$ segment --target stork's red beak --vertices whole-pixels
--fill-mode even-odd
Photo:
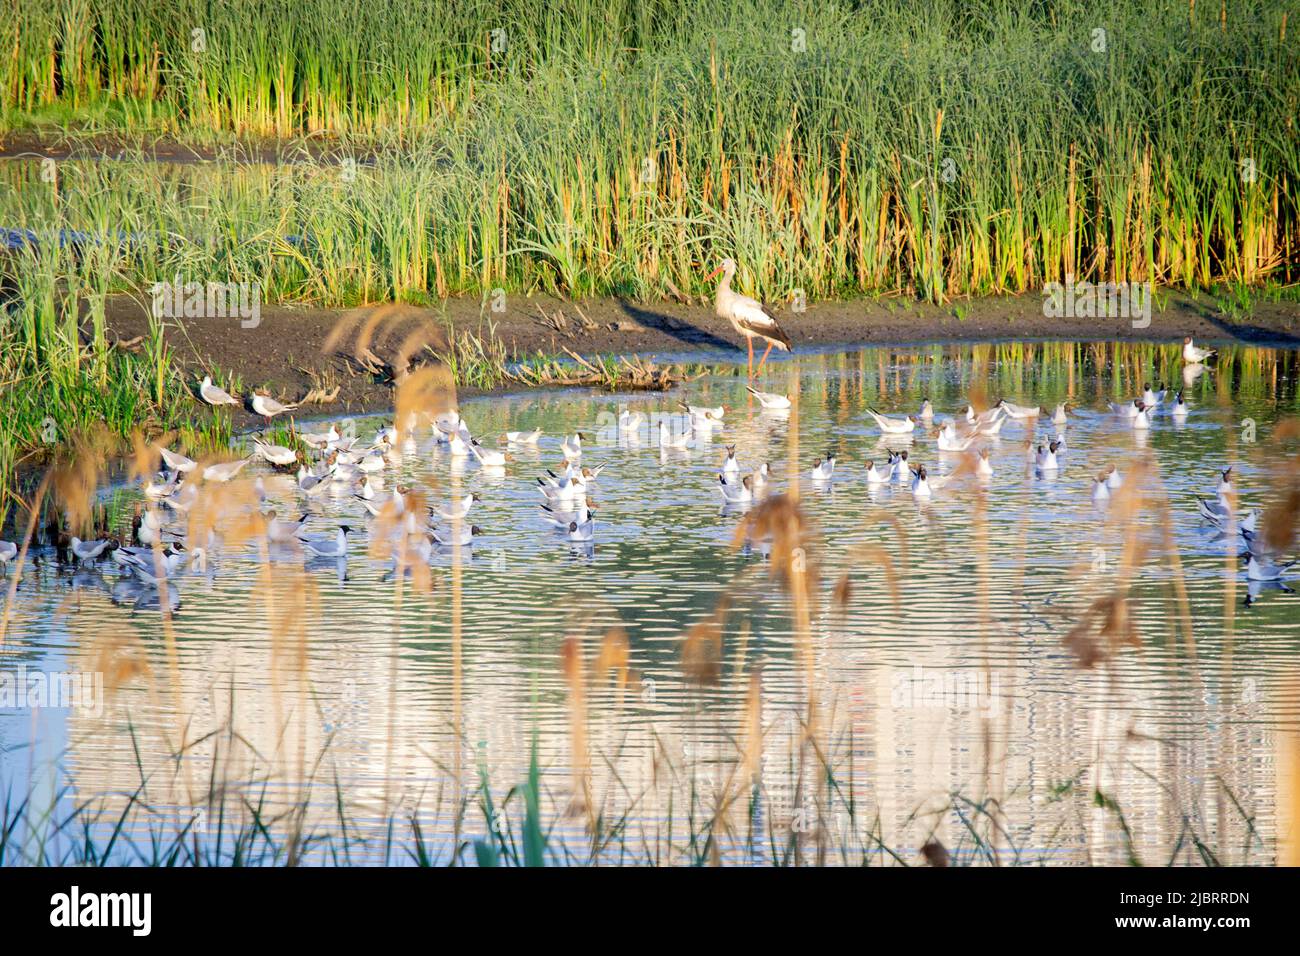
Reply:
[[[706,281],[710,281],[723,273],[724,269],[720,266],[711,273],[706,277]]]

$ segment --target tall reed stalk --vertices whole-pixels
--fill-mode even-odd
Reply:
[[[631,0],[463,5],[441,0],[294,3],[260,0],[57,0],[52,5],[22,4],[0,33],[0,87],[7,126],[40,121],[41,109],[88,115],[91,128],[165,132],[187,138],[312,137],[344,148],[292,182],[201,185],[193,203],[208,219],[181,231],[180,252],[208,275],[265,275],[282,295],[332,302],[543,286],[573,295],[700,290],[699,262],[733,254],[744,266],[743,283],[771,300],[904,290],[933,301],[966,294],[1025,290],[1067,277],[1190,285],[1296,277],[1300,184],[1300,46],[1285,32],[1300,11],[1295,0],[1246,0],[1212,17],[1175,0],[1025,4],[1007,0],[933,4],[698,0],[684,6]],[[132,170],[141,189],[118,182],[105,197],[112,225],[167,229],[192,205],[186,190]],[[2,225],[49,219],[50,209],[4,203]],[[376,148],[383,158],[352,180],[340,162]],[[87,213],[73,194],[68,218],[75,224]]]

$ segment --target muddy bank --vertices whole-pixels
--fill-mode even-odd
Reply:
[[[1041,294],[960,301],[937,307],[900,298],[810,304],[805,312],[777,311],[797,351],[928,343],[1049,339],[1177,341],[1188,335],[1212,343],[1238,342],[1300,348],[1300,303],[1261,303],[1247,321],[1233,321],[1221,314],[1212,299],[1171,294],[1164,310],[1153,312],[1148,328],[1134,328],[1132,320],[1111,317],[1084,319],[1044,317]],[[597,299],[574,303],[541,296],[511,295],[499,304],[500,312],[475,299],[450,299],[440,308],[396,310],[403,331],[421,323],[441,338],[467,331],[484,337],[490,329],[515,356],[560,355],[567,349],[582,355],[640,354],[666,361],[746,362],[744,341],[705,304]],[[339,390],[335,401],[311,407],[322,415],[376,411],[391,406],[391,383],[359,366],[354,359],[355,336],[345,336],[328,352],[325,348],[332,331],[350,312],[298,306],[264,306],[256,327],[243,327],[239,318],[168,319],[167,338],[177,360],[197,376],[211,370],[220,380],[236,376],[246,390],[257,386],[284,400],[299,400],[313,389]],[[148,332],[148,300],[122,296],[109,302],[109,335],[127,343]],[[377,336],[370,346],[381,360],[399,335]]]
[[[360,164],[373,163],[382,151],[372,144],[358,144],[354,147],[334,138],[304,138],[289,140],[262,139],[242,140],[233,138],[222,142],[187,141],[170,136],[145,133],[105,132],[75,130],[21,129],[0,135],[0,159],[113,160],[126,159],[177,165],[189,165],[220,161],[270,165],[320,161],[335,156],[343,147]]]

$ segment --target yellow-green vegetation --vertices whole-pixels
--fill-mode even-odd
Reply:
[[[292,3],[282,0],[61,0],[20,5],[0,33],[0,86],[9,127],[56,119],[65,127],[220,142],[235,137],[301,137],[352,144],[297,175],[256,177],[239,171],[189,189],[130,170],[24,200],[25,225],[183,228],[180,255],[207,274],[233,278],[253,270],[280,293],[334,302],[541,285],[574,294],[699,288],[698,260],[732,253],[749,273],[743,277],[771,299],[902,289],[939,302],[949,295],[1025,289],[1068,275],[1203,286],[1219,278],[1255,282],[1296,261],[1300,74],[1295,3],[1270,0],[1220,6],[1164,0],[1023,3],[995,0],[917,5],[698,0],[687,5],[640,1],[470,4],[434,0]],[[379,144],[377,165],[349,165],[359,141]]]

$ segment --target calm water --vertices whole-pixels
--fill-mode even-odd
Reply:
[[[227,830],[245,798],[285,829],[285,808],[306,801],[305,830],[339,833],[338,791],[353,837],[352,861],[383,861],[383,820],[400,820],[391,862],[408,862],[412,841],[400,823],[416,817],[432,852],[447,860],[457,843],[489,832],[478,789],[487,780],[496,809],[527,776],[534,735],[542,777],[542,809],[555,851],[585,861],[591,852],[573,769],[590,765],[591,811],[625,827],[599,851],[603,858],[688,863],[701,851],[690,839],[715,818],[724,859],[770,861],[792,839],[805,861],[855,859],[920,861],[917,849],[933,835],[966,861],[986,860],[971,835],[991,830],[978,805],[1001,805],[1000,861],[1124,862],[1121,811],[1142,862],[1200,863],[1193,835],[1225,862],[1270,861],[1274,854],[1277,734],[1300,721],[1300,693],[1291,669],[1300,648],[1300,597],[1269,587],[1248,607],[1245,576],[1226,573],[1229,549],[1197,515],[1193,493],[1212,495],[1219,469],[1232,465],[1247,508],[1269,504],[1275,424],[1297,413],[1296,352],[1238,349],[1186,388],[1192,412],[1180,426],[1163,409],[1145,439],[1105,409],[1149,380],[1182,380],[1175,347],[1042,345],[904,349],[807,356],[768,367],[767,390],[801,389],[797,427],[746,402],[743,377],[704,377],[669,395],[528,394],[464,401],[462,415],[489,446],[506,430],[543,428],[540,447],[516,449],[499,476],[434,448],[426,430],[387,481],[426,486],[435,500],[472,490],[482,496],[469,517],[484,530],[459,569],[449,552],[434,559],[432,592],[396,585],[387,563],[369,554],[364,511],[348,495],[312,502],[308,531],[357,526],[346,567],[244,544],[223,547],[175,588],[170,637],[157,597],[104,572],[26,569],[12,610],[6,666],[103,676],[98,708],[0,708],[0,788],[45,803],[93,802],[109,830],[130,797],[146,805],[119,850],[129,862],[149,829],[170,834],[192,819],[201,840],[216,840],[210,785],[227,794]],[[990,444],[995,476],[986,486],[988,548],[979,549],[976,479],[963,476],[920,503],[904,486],[868,487],[864,461],[886,455],[865,408],[914,413],[927,394],[941,420],[972,396],[1045,406],[1036,437],[1047,435],[1053,403],[1069,400],[1068,451],[1056,477],[1038,477],[1024,456],[1032,425],[1011,420]],[[789,597],[767,576],[762,551],[732,547],[740,515],[723,513],[715,478],[728,442],[746,467],[770,461],[777,490],[799,480],[823,578],[812,606],[812,683],[796,644]],[[559,436],[579,430],[589,435],[584,462],[608,464],[592,496],[600,514],[593,547],[572,547],[540,521],[535,477],[560,463]],[[610,423],[620,400],[643,412],[675,414],[677,399],[731,406],[723,431],[686,453],[662,455],[652,436],[620,441]],[[1149,547],[1139,568],[1117,581],[1127,531],[1090,502],[1091,476],[1111,461],[1127,474],[1148,455],[1159,471],[1133,537]],[[1140,646],[1118,648],[1111,665],[1082,670],[1061,640],[1090,605],[1127,582]],[[709,618],[728,594],[718,679],[694,683],[682,672],[683,632]],[[751,738],[750,684],[760,689],[761,783],[756,796],[737,786],[736,763]],[[629,670],[621,682],[596,664],[606,633],[626,632]],[[959,463],[921,430],[906,448],[935,475]],[[305,509],[291,481],[264,475],[266,491],[282,515]],[[579,703],[561,665],[564,639],[574,638],[586,664]],[[806,480],[813,458],[829,447],[841,457],[829,489]],[[518,838],[525,811],[517,792],[495,823]],[[1167,500],[1180,570],[1163,543],[1156,502]],[[1195,649],[1177,628],[1179,576],[1185,583]],[[128,519],[135,492],[107,488],[103,496]],[[898,570],[897,601],[877,560],[882,547]],[[830,591],[846,571],[852,588],[842,611]],[[816,716],[815,750],[802,737],[811,698]],[[457,589],[464,626],[458,643],[452,626]],[[830,764],[834,788],[816,768],[816,752]],[[1099,788],[1120,811],[1096,807]],[[368,439],[380,420],[354,423]]]

